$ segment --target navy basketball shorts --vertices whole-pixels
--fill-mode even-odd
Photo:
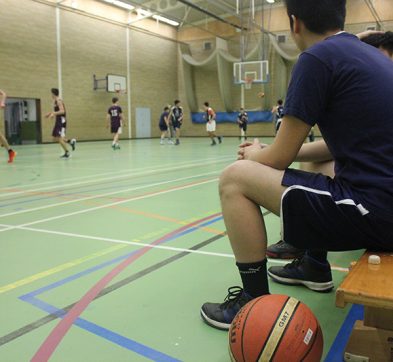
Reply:
[[[159,128],[161,132],[162,131],[163,132],[168,130],[168,126],[165,124],[159,124]]]
[[[57,138],[58,137],[65,137],[66,129],[62,124],[60,124],[56,123],[52,131],[52,136]]]
[[[173,121],[173,127],[176,129],[180,129],[182,124],[181,122],[177,121]]]
[[[112,134],[116,133],[121,133],[121,124],[119,123],[112,123],[111,126],[111,132]],[[120,129],[120,132],[119,131]]]
[[[294,169],[286,169],[282,181],[282,185],[288,187],[282,196],[281,203],[281,223],[283,240],[300,249],[335,251],[355,250],[364,248],[377,251],[393,251],[393,222],[386,221],[377,217],[367,210],[357,199],[353,192],[340,185],[331,178],[321,174],[316,174]]]
[[[239,124],[239,128],[243,130],[245,133],[247,130],[247,123],[242,123],[244,124]]]

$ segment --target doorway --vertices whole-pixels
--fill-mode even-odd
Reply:
[[[6,103],[6,107],[4,112],[5,130],[6,137],[10,145],[33,144],[42,143],[41,130],[41,107],[39,99],[13,98],[7,98]]]

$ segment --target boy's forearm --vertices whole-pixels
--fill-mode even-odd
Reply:
[[[333,158],[324,140],[320,140],[315,142],[307,143],[302,146],[296,158],[296,161],[301,162],[320,162],[329,161],[333,159]]]

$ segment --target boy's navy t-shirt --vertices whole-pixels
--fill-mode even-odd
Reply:
[[[287,95],[284,113],[298,118],[311,126],[317,124],[335,162],[335,181],[369,211],[378,217],[391,221],[393,217],[393,62],[378,50],[360,41],[356,36],[343,32],[328,38],[303,52],[294,68]]]

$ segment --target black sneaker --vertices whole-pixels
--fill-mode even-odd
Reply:
[[[175,145],[180,145],[180,143],[179,139],[176,139]]]
[[[281,240],[275,244],[268,246],[266,252],[267,257],[277,259],[293,259],[298,258],[304,255],[305,250],[301,249],[299,249],[286,242],[282,240]]]
[[[213,140],[211,144],[211,146],[215,146],[216,144],[215,140]]]
[[[228,288],[228,294],[222,304],[218,303],[204,303],[200,311],[201,316],[204,321],[209,325],[215,328],[223,330],[229,330],[231,325],[232,321],[240,309],[246,304],[254,298],[245,293],[241,287],[236,286]]]
[[[222,137],[220,136],[216,137],[218,138],[218,141],[221,145],[222,141]]]
[[[70,155],[68,151],[66,151],[60,158],[66,159],[70,157]]]
[[[293,285],[303,285],[312,290],[319,292],[330,292],[334,287],[332,279],[331,269],[329,263],[321,264],[313,260],[309,256],[305,255],[301,258],[299,258],[284,266],[273,266],[268,269],[268,275],[275,281],[282,284]]]

